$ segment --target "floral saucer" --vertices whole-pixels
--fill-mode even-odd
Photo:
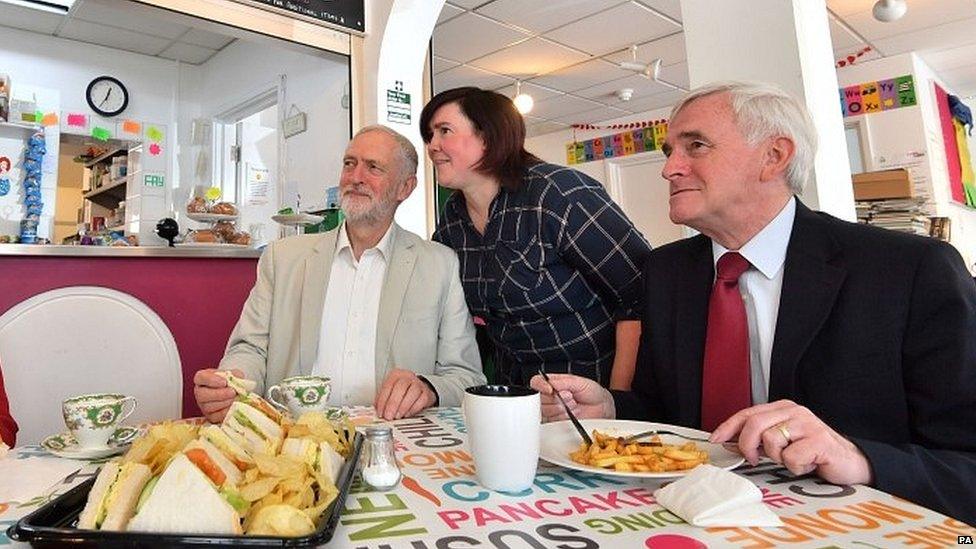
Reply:
[[[109,440],[107,445],[103,447],[85,448],[79,447],[75,438],[70,432],[65,432],[45,438],[40,444],[45,450],[59,457],[73,459],[92,460],[110,456],[121,453],[127,449],[134,439],[144,433],[144,429],[138,427],[122,426],[117,428]]]

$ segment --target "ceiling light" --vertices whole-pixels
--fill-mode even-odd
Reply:
[[[35,9],[60,15],[66,15],[69,11],[76,0],[0,0],[0,3],[4,3],[17,6]]]
[[[534,105],[534,101],[531,96],[521,91],[521,81],[516,81],[516,94],[513,100],[513,102],[518,112],[524,115],[531,111]]]
[[[872,10],[874,18],[883,22],[892,22],[904,16],[907,11],[907,4],[906,0],[878,0],[874,5]]]

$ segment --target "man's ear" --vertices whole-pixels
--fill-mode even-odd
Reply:
[[[785,177],[785,174],[795,154],[795,144],[790,138],[783,136],[778,136],[768,140],[764,152],[762,169],[760,176],[760,181],[768,181]]]
[[[417,177],[414,175],[410,175],[404,182],[401,186],[397,194],[397,199],[398,203],[402,202],[408,198],[415,188],[417,184]]]

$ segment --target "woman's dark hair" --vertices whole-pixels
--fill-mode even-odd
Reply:
[[[518,190],[528,166],[542,161],[524,149],[525,129],[524,120],[510,99],[496,92],[473,87],[461,87],[444,91],[434,96],[421,112],[420,127],[424,143],[430,143],[432,136],[431,120],[438,109],[450,103],[457,103],[461,111],[472,123],[485,145],[484,155],[475,167],[479,173],[496,178],[505,189]]]

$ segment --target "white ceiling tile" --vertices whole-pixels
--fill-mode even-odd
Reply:
[[[949,88],[949,92],[964,98],[969,98],[976,95],[976,65],[972,65],[941,72],[940,76]]]
[[[874,19],[870,8],[860,12],[847,15],[843,18],[850,26],[867,39],[872,41],[940,26],[946,23],[974,17],[976,13],[976,6],[972,0],[913,0],[908,3],[908,10],[905,16],[895,21],[889,22],[884,22]]]
[[[190,29],[187,33],[180,37],[178,41],[214,50],[219,50],[230,44],[235,38],[211,32],[198,29]]]
[[[503,48],[528,37],[526,33],[504,26],[474,13],[466,13],[447,22],[435,28],[433,39],[434,54],[449,59],[466,62]]]
[[[578,115],[602,107],[600,103],[568,95],[561,95],[536,102],[532,112],[533,116],[548,119],[555,119],[564,116],[576,114]]]
[[[621,0],[556,0],[529,2],[525,0],[496,0],[477,10],[477,11],[491,17],[537,33],[544,32],[587,16],[621,3]]]
[[[534,82],[555,89],[563,91],[573,91],[613,80],[630,76],[632,71],[623,70],[613,64],[600,59],[596,59],[531,79]]]
[[[72,11],[72,19],[78,19],[152,36],[175,39],[181,36],[190,28],[186,25],[167,20],[167,12],[131,2],[120,3],[116,0],[86,0],[79,3],[78,7]]]
[[[527,137],[534,137],[565,130],[569,128],[567,125],[548,121],[544,121],[527,127],[526,132]]]
[[[680,0],[639,0],[639,2],[680,22],[682,21],[680,4]]]
[[[447,59],[442,58],[437,56],[432,56],[432,72],[436,74],[457,66],[460,64],[455,61]]]
[[[166,39],[89,22],[70,18],[58,35],[67,38],[89,43],[96,44],[149,55],[156,55],[172,42]]]
[[[435,75],[433,81],[434,92],[438,93],[447,89],[464,86],[473,86],[488,89],[497,89],[514,83],[514,79],[480,70],[469,66],[461,65]]]
[[[571,114],[553,119],[552,121],[568,124],[575,124],[579,123],[592,124],[597,124],[611,119],[618,118],[631,114],[628,111],[613,107],[608,106],[588,111],[581,114]]]
[[[53,34],[60,24],[65,20],[64,16],[51,13],[47,13],[41,12],[35,9],[0,3],[0,25],[7,27],[16,28],[46,34]]]
[[[956,48],[949,49],[936,52],[928,52],[921,55],[925,62],[941,75],[943,71],[947,71],[976,64],[976,44],[972,44]]]
[[[858,46],[862,43],[860,39],[854,35],[832,17],[828,17],[830,36],[831,34],[832,47],[834,50],[843,49],[847,50],[852,49]]]
[[[682,91],[669,91],[664,93],[652,96],[641,98],[636,98],[624,105],[619,105],[620,107],[635,113],[642,113],[667,107],[674,105],[679,99],[685,95]],[[662,114],[662,118],[667,116]]]
[[[459,15],[465,11],[464,9],[454,6],[448,3],[445,3],[438,18],[437,23],[438,25],[451,19]]]
[[[182,43],[178,42],[173,44],[158,55],[161,57],[197,65],[204,63],[217,53],[218,51],[190,44]]]
[[[537,37],[504,49],[471,62],[471,65],[495,72],[523,78],[550,72],[566,66],[582,62],[589,58],[586,55],[565,47]]]
[[[976,43],[976,34],[972,31],[976,23],[976,16],[968,19],[956,20],[937,27],[933,27],[874,41],[875,46],[886,56],[915,51],[919,52],[936,51],[963,46]]]
[[[531,84],[524,81],[521,85],[521,92],[530,95],[534,101],[539,101],[560,95],[562,93],[547,88]],[[499,93],[508,97],[514,97],[516,94],[516,85],[511,85],[500,89],[494,90]]]
[[[646,8],[633,2],[628,2],[614,8],[610,9],[547,33],[546,36],[568,45],[595,55],[601,55],[627,47],[632,44],[646,42],[655,38],[673,33],[680,30],[680,26],[655,14]]]
[[[827,7],[836,14],[840,16],[844,16],[860,12],[870,11],[876,0],[827,0]]]
[[[450,0],[450,3],[456,6],[461,7],[467,9],[473,9],[477,7],[486,4],[492,0]]]
[[[665,66],[660,70],[659,77],[662,80],[681,87],[688,88],[690,84],[690,80],[688,70],[688,66],[687,61],[673,65]]]
[[[616,104],[619,100],[615,92],[624,88],[633,89],[633,98],[637,98],[654,95],[668,91],[669,87],[637,74],[598,85],[573,92],[577,95],[610,104]]]
[[[664,66],[682,62],[686,60],[685,38],[682,31],[671,35],[638,45],[636,55],[638,62],[649,63],[660,57]],[[632,51],[628,48],[605,57],[615,62],[626,61],[631,61],[633,57]]]

